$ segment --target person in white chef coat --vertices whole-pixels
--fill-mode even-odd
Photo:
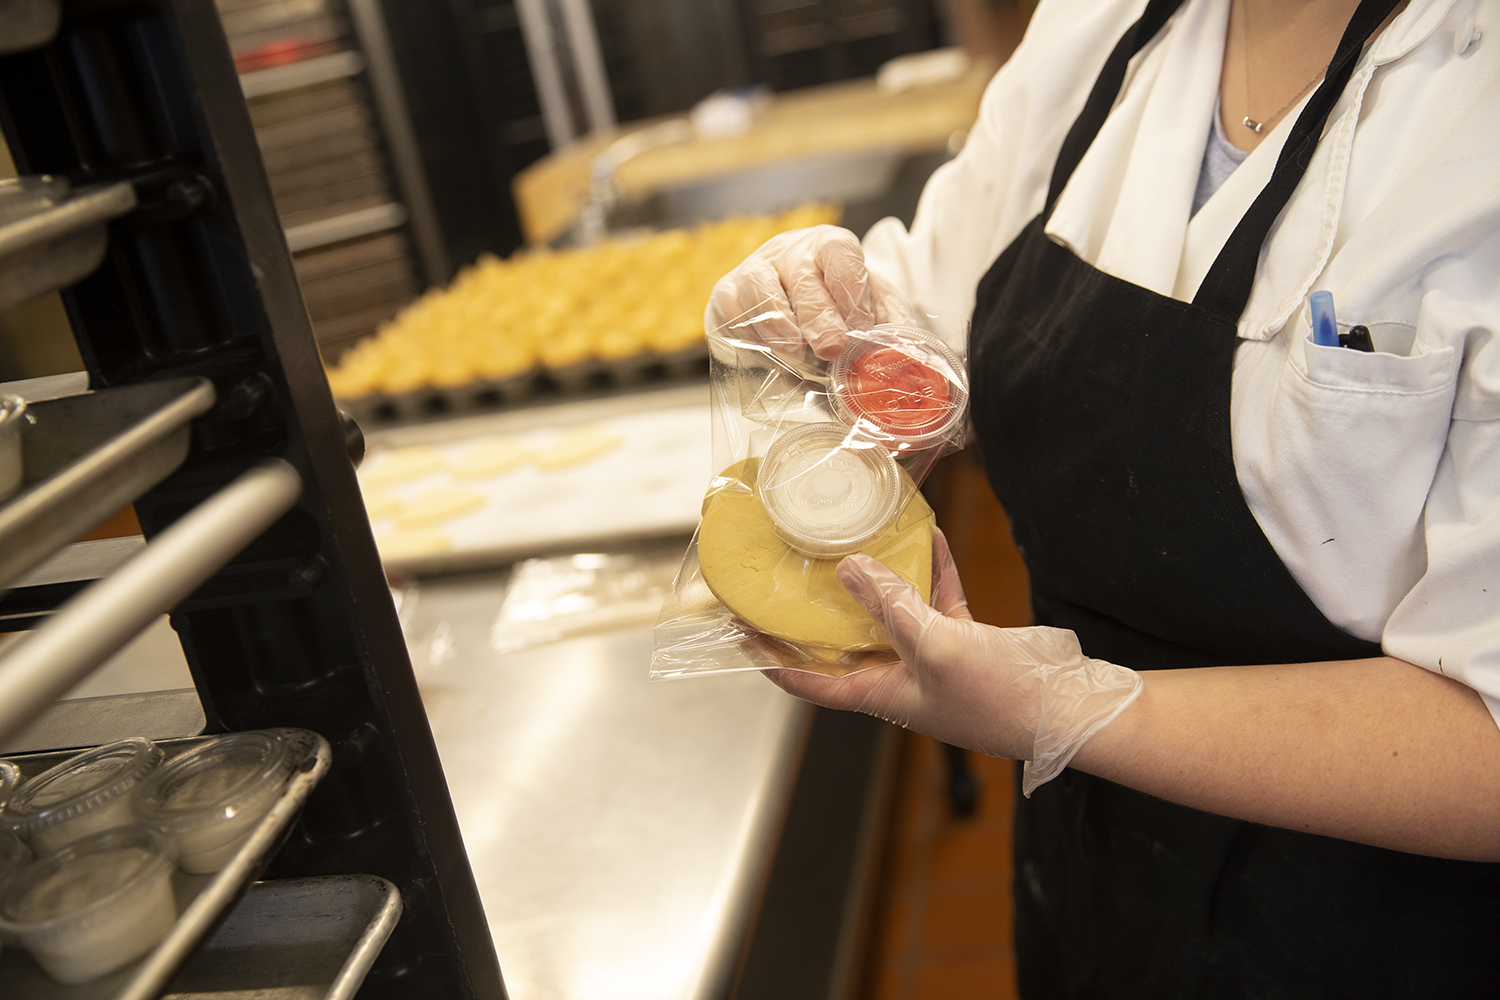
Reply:
[[[972,413],[986,468],[1031,572],[1037,629],[999,629],[971,621],[945,541],[937,539],[932,604],[868,556],[846,558],[839,577],[884,625],[903,661],[837,679],[791,670],[769,672],[787,690],[824,705],[867,711],[971,749],[1027,761],[1016,831],[1017,951],[1023,997],[1494,997],[1500,985],[1500,454],[1500,2],[1490,0],[1042,0],[1022,45],[993,81],[963,152],[930,180],[910,231],[888,219],[859,242],[831,226],[776,239],[719,282],[708,320],[721,323],[769,295],[785,308],[759,310],[753,322],[769,344],[836,355],[844,331],[883,320],[893,291],[932,311],[971,314]],[[1345,346],[1314,341],[1309,296],[1331,292]]]

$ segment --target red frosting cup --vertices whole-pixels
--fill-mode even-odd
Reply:
[[[932,333],[913,327],[886,325],[852,336],[847,347],[833,364],[831,386],[838,415],[847,425],[861,424],[881,437],[893,451],[905,452],[937,445],[955,434],[963,421],[967,399],[966,377],[959,357]]]

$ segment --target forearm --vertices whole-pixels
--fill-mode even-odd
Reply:
[[[1386,657],[1369,660],[1145,672],[1145,692],[1114,721],[1085,744],[1072,766],[1170,801],[1229,816],[1411,852],[1477,860],[1500,860],[1500,732],[1477,693],[1461,684],[1400,660]]]

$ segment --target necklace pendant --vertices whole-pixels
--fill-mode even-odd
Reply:
[[[1248,114],[1242,120],[1242,125],[1250,129],[1254,132],[1258,134],[1263,130],[1264,123],[1253,120]]]

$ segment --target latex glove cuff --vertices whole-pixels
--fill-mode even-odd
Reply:
[[[1036,788],[1056,777],[1090,738],[1120,715],[1144,690],[1143,680],[1136,671],[1106,661],[1085,657],[1080,654],[1076,662],[1064,665],[1049,665],[1038,670],[1037,716],[1032,754],[1023,770],[1022,793],[1028,799]]]

